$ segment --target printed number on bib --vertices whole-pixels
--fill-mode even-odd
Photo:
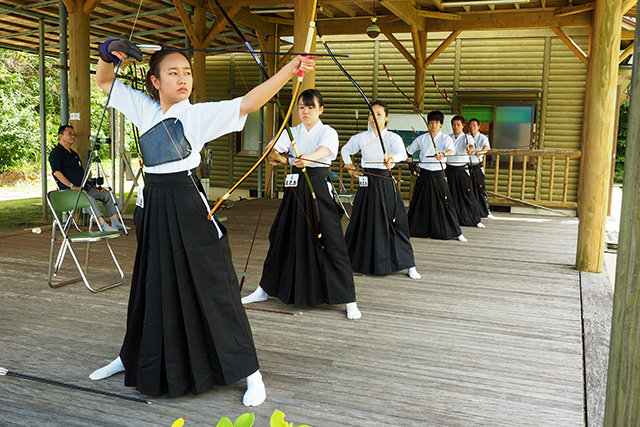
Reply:
[[[285,182],[284,187],[297,187],[298,185],[299,174],[287,174]]]
[[[359,179],[359,186],[362,187],[368,187],[368,177],[366,176],[360,176]]]

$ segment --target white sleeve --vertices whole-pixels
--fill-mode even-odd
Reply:
[[[396,163],[406,160],[408,156],[405,148],[404,143],[401,137],[395,133],[391,132],[387,132],[388,144],[391,152],[390,155]]]
[[[326,127],[325,132],[320,143],[320,146],[323,146],[329,149],[334,159],[337,157],[339,146],[339,139],[337,131],[329,126],[325,125]]]
[[[240,131],[243,129],[247,116],[240,116],[240,109],[242,98],[237,98],[227,101],[197,103],[193,105],[186,118],[185,135],[190,142],[194,145],[194,150],[200,151],[204,145],[206,143],[227,134]]]
[[[357,134],[352,136],[346,144],[342,147],[341,152],[342,159],[345,164],[351,164],[352,162],[351,156],[357,153],[360,149],[358,142],[359,137],[357,136],[361,134]]]
[[[421,150],[421,146],[420,142],[422,136],[418,136],[406,149],[407,153],[413,155],[416,151]]]
[[[443,150],[441,151],[445,152],[451,150],[455,153],[455,147],[452,138],[448,135],[443,134]]]
[[[154,116],[155,113],[160,107],[158,103],[154,101],[147,95],[127,85],[116,79],[111,89],[109,101],[109,107],[114,108],[126,116],[129,121],[139,128],[142,134],[149,128],[145,124],[144,120]]]

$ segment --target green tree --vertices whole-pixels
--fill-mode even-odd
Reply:
[[[614,174],[614,182],[619,183],[623,183],[624,165],[625,159],[626,141],[628,122],[628,115],[629,105],[628,101],[625,101],[620,108],[617,145],[615,169]]]
[[[11,169],[22,169],[33,170],[38,168],[40,156],[39,79],[39,66],[37,56],[15,51],[0,50],[0,170]],[[59,117],[60,113],[59,77],[55,69],[56,65],[54,59],[46,58],[45,87],[48,95],[46,99],[47,117],[47,127],[52,126],[53,117]]]

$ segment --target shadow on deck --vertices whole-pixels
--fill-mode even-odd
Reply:
[[[188,426],[214,426],[223,415],[233,419],[244,412],[256,413],[256,426],[266,426],[275,408],[286,413],[286,421],[314,426],[583,426],[586,418],[580,273],[574,269],[577,227],[575,219],[498,214],[499,220],[485,220],[486,229],[464,228],[467,243],[412,238],[420,281],[410,280],[404,272],[381,277],[355,276],[356,289],[362,320],[347,321],[343,305],[298,310],[272,299],[251,307],[293,312],[295,316],[252,310],[248,312],[267,390],[267,402],[256,408],[242,407],[243,381],[196,396],[150,398],[152,406],[10,377],[0,377],[0,424],[10,426],[35,425],[168,426],[182,416]],[[117,356],[124,335],[127,301],[136,243],[134,234],[115,239],[112,243],[127,275],[126,285],[93,295],[80,283],[53,290],[46,283],[50,228],[40,235],[24,232],[0,237],[0,366],[12,371],[133,397],[144,397],[133,389],[124,387],[122,374],[94,383],[88,377],[89,373]],[[242,273],[261,201],[247,201],[222,212],[228,229],[237,272]],[[279,202],[268,200],[250,262],[243,296],[256,289],[268,245],[267,234]],[[99,277],[105,273],[96,269],[93,274]]]

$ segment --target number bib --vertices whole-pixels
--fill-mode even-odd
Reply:
[[[368,187],[368,177],[366,176],[360,176],[359,179],[359,186],[362,187]]]
[[[287,174],[285,182],[284,187],[297,187],[298,185],[299,174]]]

